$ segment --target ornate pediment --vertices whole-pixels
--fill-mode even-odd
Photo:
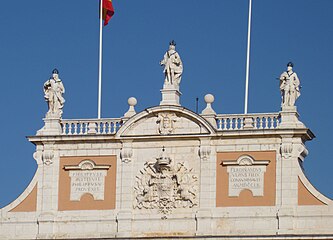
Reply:
[[[201,116],[194,113],[185,108],[181,107],[173,106],[161,106],[149,109],[134,116],[134,118],[128,120],[122,127],[118,132],[117,135],[121,137],[132,136],[159,136],[182,135],[205,135],[210,134],[215,131],[211,125],[203,118]]]

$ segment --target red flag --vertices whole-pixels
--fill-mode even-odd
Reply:
[[[104,26],[106,26],[114,14],[114,9],[112,4],[112,0],[103,0],[103,14]]]

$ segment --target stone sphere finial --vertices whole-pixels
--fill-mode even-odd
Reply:
[[[204,98],[205,102],[208,104],[209,104],[213,103],[215,99],[213,95],[211,94],[206,94]]]
[[[128,99],[128,103],[129,105],[134,107],[137,103],[137,99],[135,97],[131,97]]]
[[[124,115],[125,118],[129,118],[135,115],[136,113],[134,106],[137,104],[137,99],[134,97],[130,97],[128,100],[129,108],[128,110]]]

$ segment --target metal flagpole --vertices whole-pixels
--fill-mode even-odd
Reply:
[[[103,0],[100,0],[100,29],[99,53],[99,75],[98,94],[98,119],[102,118],[101,117],[101,102],[102,84],[102,52],[103,28]]]
[[[246,78],[245,95],[245,101],[244,114],[247,114],[248,110],[248,93],[249,75],[250,57],[250,49],[251,31],[251,24],[252,6],[252,0],[249,0],[249,7],[248,24],[248,31],[247,48],[247,54],[246,71]]]

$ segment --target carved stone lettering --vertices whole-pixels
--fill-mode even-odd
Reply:
[[[237,166],[233,167],[229,166],[227,170],[229,174],[229,196],[239,196],[240,192],[245,189],[251,190],[254,197],[255,196],[263,196],[264,180],[264,172],[266,171],[266,167],[264,166]]]
[[[82,170],[80,171],[70,171],[71,183],[70,200],[73,201],[79,201],[82,195],[83,195],[87,193],[93,195],[95,200],[104,200],[105,175],[106,176],[108,171],[104,170]]]
[[[92,195],[95,200],[104,200],[105,178],[107,174],[107,171],[110,167],[110,165],[96,165],[93,161],[89,160],[84,160],[77,166],[65,166],[65,170],[69,170],[69,177],[71,178],[70,189],[70,201],[80,201],[82,195],[87,193]]]
[[[223,165],[227,165],[227,171],[229,175],[229,197],[237,197],[243,190],[247,189],[251,191],[254,196],[264,196],[264,174],[266,170],[266,165],[268,165],[270,161],[266,160],[260,161],[256,161],[251,157],[247,155],[240,156],[236,161],[227,161],[223,162]]]

